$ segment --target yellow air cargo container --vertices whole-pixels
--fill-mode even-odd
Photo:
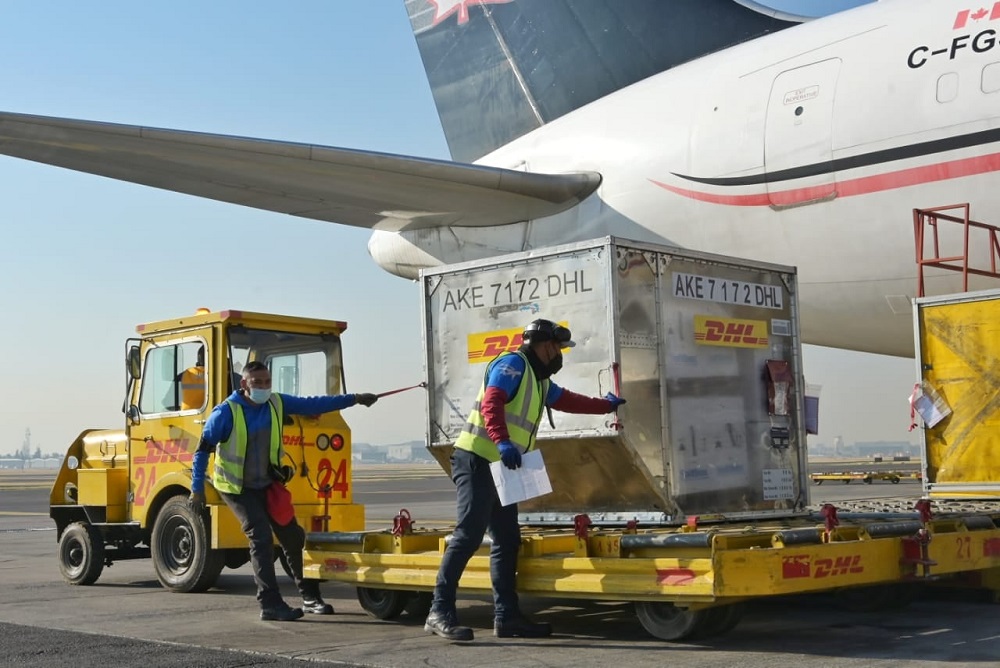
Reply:
[[[922,442],[925,494],[935,498],[1000,498],[1000,289],[917,299],[914,311],[919,387],[914,396],[924,425]]]

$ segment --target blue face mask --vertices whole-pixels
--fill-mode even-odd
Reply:
[[[249,399],[256,404],[263,404],[268,401],[272,393],[271,389],[255,388],[249,388],[248,393]]]

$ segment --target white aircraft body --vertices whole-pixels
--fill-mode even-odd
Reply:
[[[973,6],[966,0],[886,0],[808,22],[746,2],[719,0],[603,4],[636,16],[621,18],[621,36],[557,39],[564,12],[589,11],[583,27],[613,20],[594,10],[602,3],[535,0],[412,0],[406,1],[453,155],[475,163],[438,161],[326,147],[6,113],[0,115],[0,153],[97,174],[308,218],[375,229],[368,249],[380,267],[409,278],[424,267],[612,235],[798,266],[805,343],[899,355],[912,355],[911,299],[917,287],[912,209],[969,202],[974,219],[1000,222],[1000,2]],[[653,12],[679,35],[677,48],[660,34],[642,35],[642,11]],[[930,271],[929,293],[961,291],[960,274]],[[970,261],[983,265],[990,260],[985,238],[976,242]],[[599,39],[617,39],[621,52],[608,56]],[[629,50],[633,35],[646,47]],[[579,79],[558,87],[567,72]]]

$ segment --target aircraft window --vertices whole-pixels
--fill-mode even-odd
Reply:
[[[1000,62],[992,63],[985,66],[982,73],[981,88],[983,93],[992,93],[1000,91]]]
[[[947,73],[939,77],[937,84],[937,101],[941,103],[948,103],[953,101],[958,97],[959,81],[958,74],[953,72]]]

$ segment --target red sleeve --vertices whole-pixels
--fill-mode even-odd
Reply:
[[[559,398],[553,403],[552,408],[562,412],[582,414],[599,414],[608,413],[612,411],[611,403],[607,400],[602,398],[584,396],[563,388],[563,391]]]
[[[502,388],[487,386],[481,405],[481,412],[484,418],[487,433],[494,443],[509,439],[505,416],[505,404],[509,401],[506,393]]]

